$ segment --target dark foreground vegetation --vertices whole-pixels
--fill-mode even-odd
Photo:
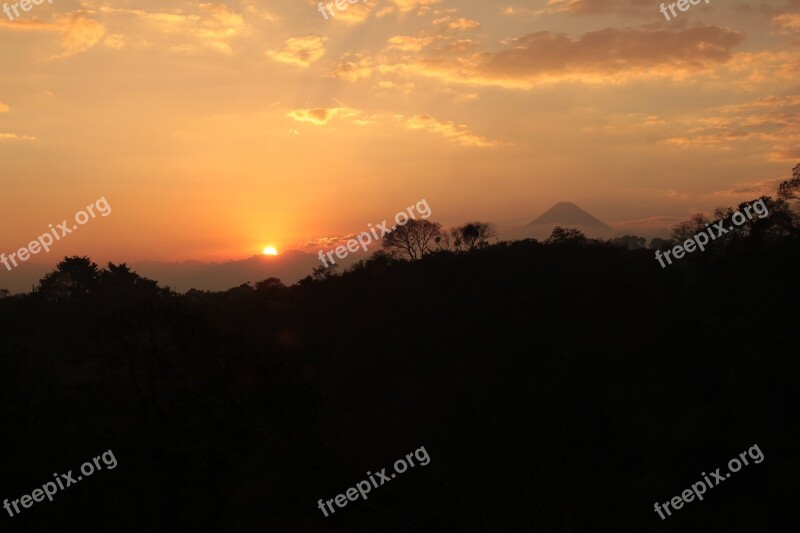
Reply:
[[[288,288],[274,279],[221,292],[176,294],[115,264],[99,271],[87,258],[67,258],[32,294],[0,299],[3,341],[0,351],[0,404],[2,408],[1,498],[16,499],[110,448],[119,462],[115,470],[104,470],[12,518],[3,514],[4,531],[298,531],[594,532],[599,531],[797,531],[794,503],[800,460],[798,436],[798,267],[800,236],[791,211],[757,221],[662,270],[650,250],[630,250],[563,231],[550,242],[525,241],[430,253],[413,262],[380,255],[339,276],[317,275]],[[756,443],[766,456],[663,521],[653,510],[654,501],[665,502]],[[325,519],[316,502],[332,498],[422,445],[432,458]]]

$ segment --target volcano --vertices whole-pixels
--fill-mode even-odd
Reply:
[[[591,228],[601,230],[610,230],[611,228],[603,222],[571,202],[559,202],[553,206],[536,219],[528,224],[528,226],[557,225],[567,227],[574,227]]]

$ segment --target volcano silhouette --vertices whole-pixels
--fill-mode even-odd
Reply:
[[[571,202],[559,202],[553,206],[538,218],[528,224],[528,226],[548,225],[553,224],[569,227],[580,227],[610,230],[609,226]]]

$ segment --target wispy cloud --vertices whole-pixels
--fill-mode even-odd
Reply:
[[[415,37],[411,36],[398,35],[391,37],[388,41],[390,48],[402,51],[419,51],[426,47],[438,39],[434,36]]]
[[[290,111],[287,116],[299,122],[307,122],[316,125],[325,125],[333,118],[338,115],[344,117],[351,117],[360,115],[359,111],[337,106],[336,108],[322,108],[300,109]]]
[[[372,74],[372,68],[373,62],[371,58],[365,57],[357,53],[346,53],[339,60],[331,73],[331,77],[348,81],[353,82],[363,78],[369,78]]]
[[[446,29],[460,31],[464,31],[480,27],[480,23],[475,20],[463,18],[452,19],[449,15],[445,17],[439,18],[434,20],[432,24],[443,25]]]
[[[441,135],[454,142],[465,146],[484,147],[498,146],[498,142],[489,140],[484,137],[471,133],[467,126],[462,124],[457,124],[452,121],[441,121],[428,114],[415,115],[404,120],[406,127],[412,130],[424,130]]]
[[[0,141],[37,141],[37,137],[25,135],[20,135],[13,133],[6,133],[0,132]]]
[[[438,120],[429,114],[419,114],[411,116],[405,116],[401,114],[369,114],[361,110],[345,107],[335,107],[331,108],[311,108],[295,109],[286,114],[295,121],[309,123],[319,126],[327,125],[334,118],[348,119],[358,126],[378,125],[388,128],[397,123],[401,124],[405,129],[415,131],[424,131],[438,135],[451,142],[465,146],[478,147],[489,147],[498,146],[500,143],[472,133],[466,125],[448,121]]]
[[[0,27],[17,31],[41,31],[52,32],[60,34],[63,51],[50,57],[52,59],[69,57],[87,51],[96,45],[106,32],[105,25],[89,17],[85,11],[74,11],[55,18],[51,23],[37,19],[19,19],[12,22],[6,19],[0,20]]]
[[[277,61],[305,68],[307,68],[320,59],[325,54],[324,37],[313,36],[296,37],[288,39],[282,49],[278,50],[271,50],[266,53]]]
[[[775,195],[779,184],[784,180],[788,178],[788,177],[758,180],[747,183],[729,189],[713,192],[711,196],[724,197],[734,197],[741,196],[756,197],[764,195]]]
[[[230,42],[233,38],[246,34],[249,30],[242,15],[233,11],[223,4],[209,3],[199,3],[192,6],[191,10],[178,9],[172,12],[152,11],[141,9],[118,8],[103,4],[98,11],[123,26],[129,29],[131,45],[149,47],[152,40],[165,37],[171,38],[169,44],[163,43],[170,52],[195,53],[207,50],[212,50],[229,54],[233,51]],[[125,42],[124,34],[117,34],[108,38],[105,44],[111,48],[120,49]]]
[[[665,142],[676,146],[689,148],[710,147],[725,150],[748,143],[751,148],[760,151],[765,158],[775,161],[795,160],[800,153],[797,147],[800,143],[800,125],[797,120],[800,110],[800,95],[788,95],[786,96],[771,96],[733,105],[725,106],[705,111],[702,116],[690,115],[682,119],[688,125],[685,134],[668,138]]]

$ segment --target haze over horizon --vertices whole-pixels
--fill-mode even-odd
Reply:
[[[129,261],[110,261],[114,263],[125,263],[139,274],[157,281],[162,285],[183,292],[193,289],[218,291],[228,289],[248,282],[253,283],[269,277],[279,278],[285,284],[290,285],[311,274],[313,269],[320,266],[318,255],[312,252],[294,249],[278,251],[272,249],[270,255],[264,252],[247,257],[233,258],[226,261],[205,261],[193,259],[174,261],[137,260]],[[531,237],[542,239],[549,235],[554,225],[579,228],[589,237],[608,237],[612,232],[604,223],[571,202],[559,202],[533,221],[523,226],[502,226],[498,228],[498,240],[514,240]],[[43,254],[33,256],[27,261],[5,273],[3,287],[14,292],[28,292],[45,274],[53,269],[63,256]],[[366,252],[360,251],[336,262],[340,271],[363,259],[368,259],[381,245],[374,241]],[[355,235],[350,233],[339,240],[327,243],[321,250],[331,249]]]

